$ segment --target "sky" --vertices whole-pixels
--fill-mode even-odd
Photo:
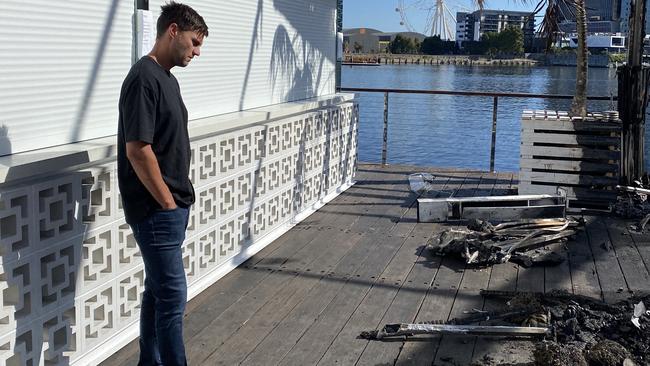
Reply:
[[[354,28],[363,27],[377,29],[381,31],[388,32],[407,31],[406,27],[400,25],[401,18],[399,14],[396,10],[398,4],[398,0],[343,0],[343,23],[344,28]],[[531,5],[522,5],[521,1],[507,0],[486,0],[486,9],[499,9],[525,11],[532,11],[536,2],[531,1]],[[416,31],[424,32],[425,24],[426,11],[420,11],[414,10],[407,14],[410,23]],[[445,3],[454,15],[458,11],[466,11],[468,8],[473,10],[473,3],[469,0],[446,0]],[[415,2],[422,3],[429,1],[432,8],[435,4],[437,0],[404,0],[405,3],[411,3]]]

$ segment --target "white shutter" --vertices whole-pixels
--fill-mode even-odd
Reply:
[[[131,65],[134,0],[0,0],[0,156],[57,145],[114,135],[117,128],[117,107],[121,84]],[[195,58],[187,68],[173,70],[179,79],[191,120],[246,109],[335,93],[335,51],[336,46],[335,17],[336,0],[239,0],[233,1],[187,0],[205,19],[210,29],[200,58]],[[162,0],[150,1],[154,19],[158,17]]]
[[[68,0],[64,1],[40,0],[1,0],[0,5],[0,135],[9,134],[0,138],[0,156],[13,153],[115,134],[117,122],[117,105],[121,82],[130,68],[132,28],[131,18],[134,8],[133,0]]]

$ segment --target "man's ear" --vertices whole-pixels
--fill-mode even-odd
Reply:
[[[168,33],[172,39],[176,38],[177,34],[178,36],[179,30],[178,25],[175,23],[171,23],[168,29]]]

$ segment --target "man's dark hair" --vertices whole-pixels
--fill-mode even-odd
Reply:
[[[157,21],[157,37],[161,37],[172,23],[176,23],[181,31],[194,31],[205,37],[208,37],[208,28],[204,20],[194,9],[187,5],[170,1],[170,2],[160,7],[162,11]]]

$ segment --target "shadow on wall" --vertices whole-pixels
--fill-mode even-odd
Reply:
[[[67,365],[71,363],[70,357],[91,342],[81,341],[82,326],[86,339],[99,339],[98,333],[104,328],[114,326],[110,307],[117,301],[110,291],[102,291],[84,300],[83,310],[77,306],[77,289],[87,285],[110,270],[114,264],[111,253],[101,253],[104,243],[112,240],[106,233],[93,237],[87,234],[88,227],[96,218],[110,212],[92,212],[104,204],[96,193],[103,188],[111,189],[107,182],[99,183],[90,172],[73,172],[50,179],[25,181],[21,179],[34,174],[28,166],[17,170],[9,169],[6,179],[9,183],[0,186],[0,252],[2,259],[0,274],[0,365]],[[118,6],[119,0],[112,0],[108,9],[105,25],[70,136],[71,141],[79,141]],[[7,125],[1,125],[0,130],[0,156],[12,154],[12,146]],[[88,163],[90,159],[86,153],[79,153],[67,160],[69,166]],[[109,172],[99,172],[99,176],[108,176]]]
[[[12,146],[11,142],[9,138],[9,130],[8,126],[4,125],[0,125],[0,156],[9,155],[12,153]]]
[[[252,33],[248,59],[241,95],[240,97],[239,110],[244,110],[244,104],[246,96],[246,93],[251,71],[254,53],[259,47],[259,40],[262,38],[261,31],[263,24],[263,12],[264,0],[258,0],[257,11],[256,15],[253,29]]]
[[[89,242],[99,238],[86,238],[84,221],[92,216],[91,209],[90,173],[75,172],[51,180],[22,183],[0,191],[0,212],[5,216],[0,219],[2,266],[0,277],[2,290],[0,308],[4,320],[0,325],[0,347],[5,353],[0,352],[0,364],[13,365],[69,365],[72,353],[80,350],[80,315],[85,311],[77,307],[77,288],[84,280],[81,257],[95,254],[87,252]],[[97,295],[96,304],[107,305],[115,299],[103,302],[103,295]],[[90,307],[85,309],[86,313],[97,310]]]
[[[277,25],[273,39],[271,60],[269,71],[272,93],[281,93],[284,101],[295,101],[315,97],[321,88],[322,84],[334,78],[334,74],[323,77],[324,67],[328,64],[335,65],[335,22],[333,16],[331,20],[331,42],[327,47],[323,47],[323,33],[315,32],[313,22],[309,21],[309,17],[321,22],[323,18],[316,7],[321,5],[301,1],[273,0],[274,9],[278,11],[283,15],[295,32],[292,35],[284,24]],[[249,50],[249,55],[240,100],[239,109],[243,111],[255,52],[260,47],[260,42],[263,38],[264,0],[258,0],[257,9]],[[285,90],[281,88],[283,81],[287,79],[291,80],[289,89]],[[307,9],[298,9],[303,4]]]
[[[116,13],[117,13],[119,0],[112,0],[108,9],[106,21],[96,52],[92,68],[88,77],[80,106],[75,119],[75,126],[70,132],[70,141],[79,141],[93,93],[102,64],[112,28]]]
[[[275,92],[278,76],[287,77],[292,77],[292,85],[285,95],[285,100],[292,101],[314,97],[319,91],[322,84],[333,78],[333,74],[325,76],[327,80],[323,80],[323,69],[326,64],[335,65],[335,46],[336,46],[334,13],[332,13],[331,26],[331,42],[324,48],[323,43],[323,34],[314,31],[312,23],[328,19],[316,8],[322,6],[317,3],[304,3],[305,9],[297,11],[295,2],[284,0],[273,0],[274,8],[283,14],[296,33],[291,37],[286,28],[282,25],[278,26],[274,35],[270,74],[273,89]]]
[[[68,365],[77,361],[79,356],[92,354],[94,349],[133,320],[139,310],[140,292],[144,278],[143,270],[137,268],[139,254],[128,225],[115,221],[121,215],[113,179],[114,165],[110,164],[58,175],[14,181],[0,187],[0,247],[2,259],[0,270],[0,365]]]

